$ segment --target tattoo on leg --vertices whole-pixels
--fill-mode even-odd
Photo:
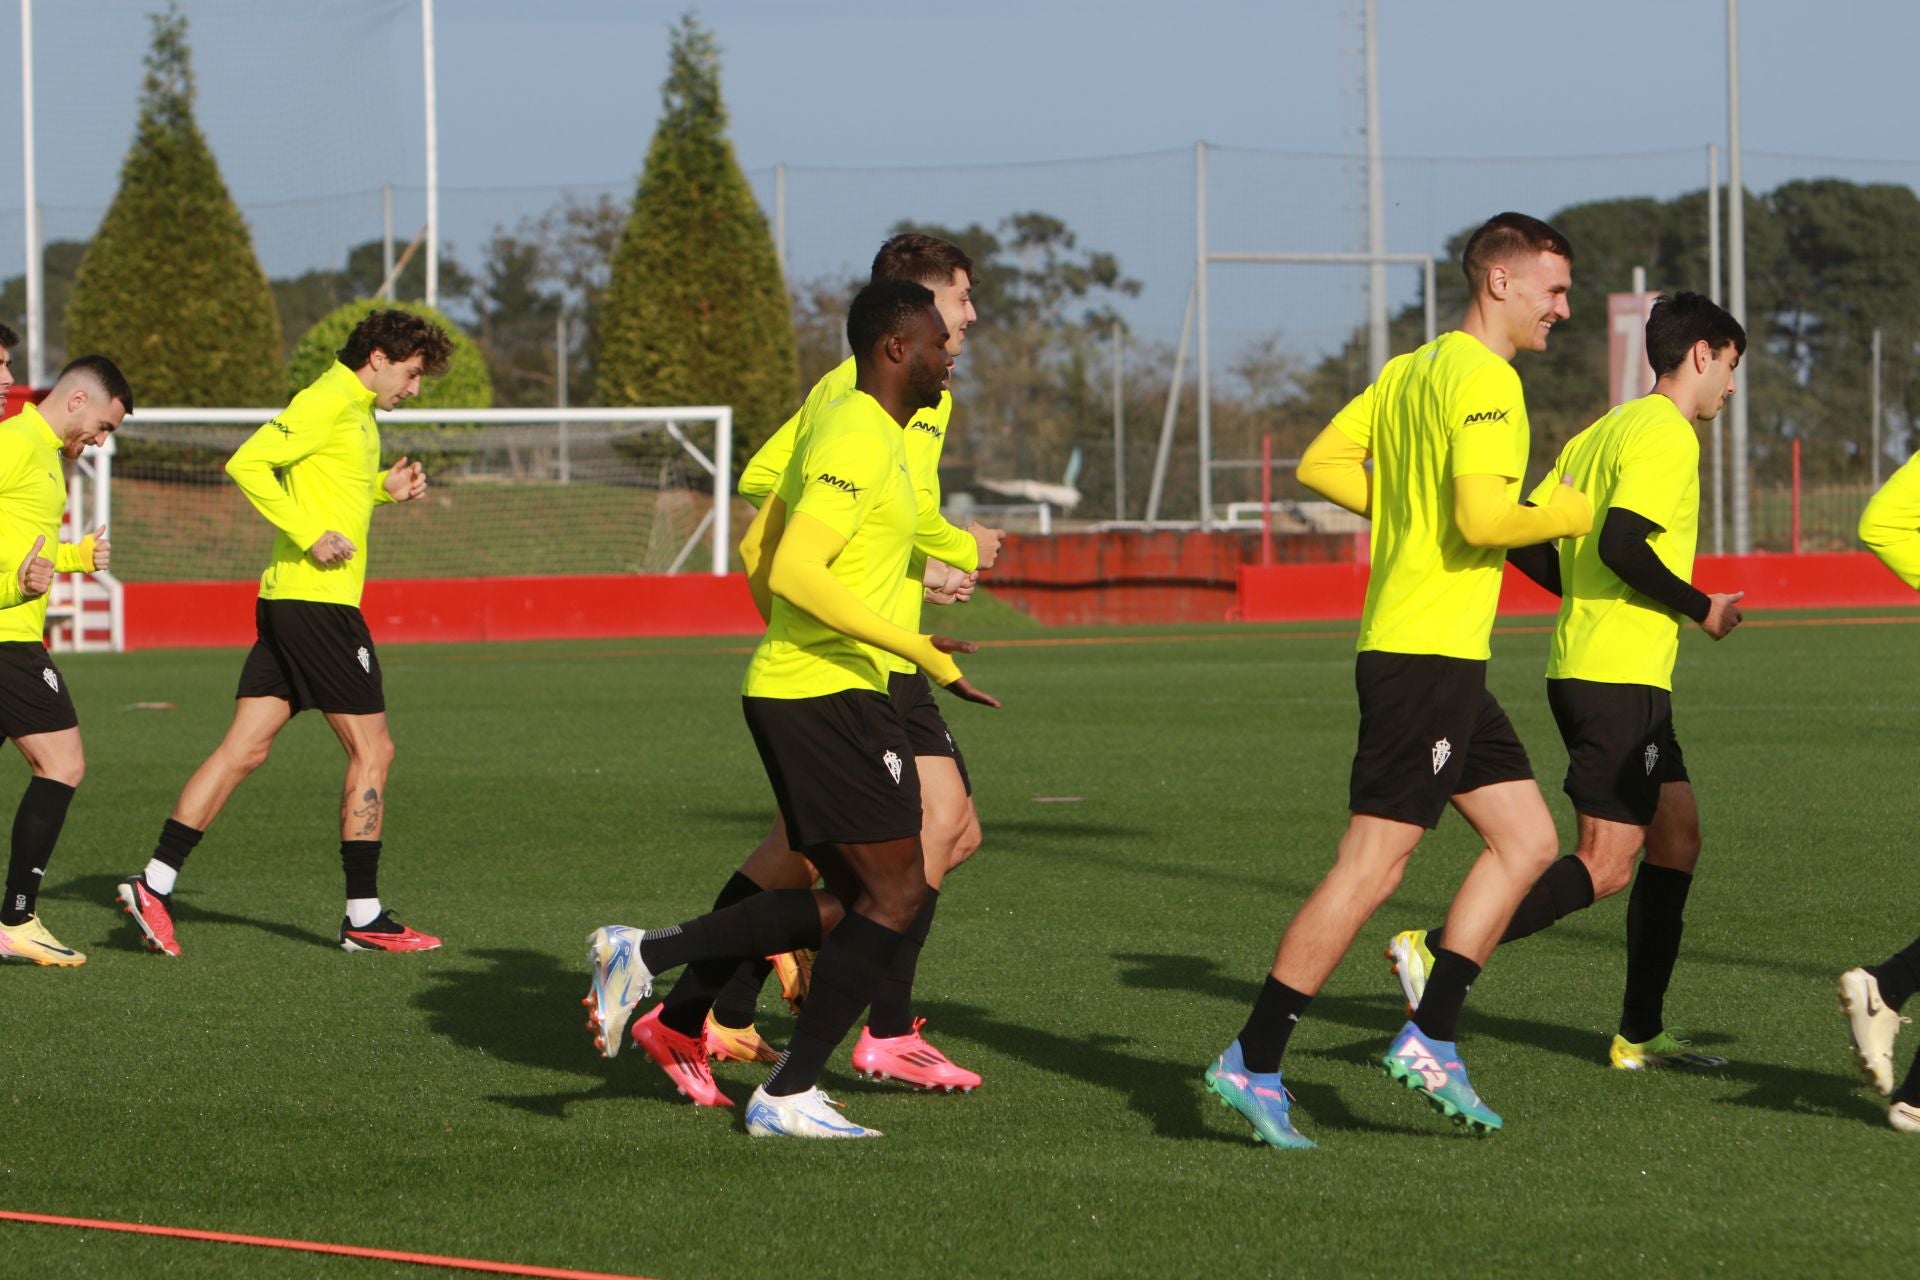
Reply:
[[[378,790],[374,788],[367,788],[360,798],[361,804],[351,810],[351,817],[363,820],[362,826],[355,834],[362,837],[370,836],[380,829],[382,813],[382,799]]]

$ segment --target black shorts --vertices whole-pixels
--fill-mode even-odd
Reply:
[[[802,851],[823,844],[868,844],[917,836],[921,826],[920,787],[906,726],[889,698],[872,690],[854,690],[805,699],[742,697],[745,717],[773,789],[793,850]]]
[[[1355,678],[1360,707],[1358,744],[1351,772],[1350,809],[1355,812],[1434,828],[1453,796],[1496,783],[1533,778],[1527,755],[1503,710],[1485,686],[1486,661],[1431,655],[1367,651],[1357,655]]]
[[[78,725],[77,714],[63,677],[43,644],[31,640],[0,642],[0,737],[13,739],[74,728]]]
[[[929,682],[922,672],[891,672],[889,678],[890,698],[906,726],[910,745],[916,758],[938,756],[952,759],[968,795],[973,794],[964,758],[944,720]]]
[[[1688,781],[1683,755],[1674,735],[1670,691],[1650,685],[1602,683],[1575,679],[1548,679],[1548,700],[1570,758],[1564,788],[1578,813],[1601,819],[1645,827],[1653,821],[1663,783]]]
[[[311,601],[257,599],[256,604],[257,639],[244,664],[235,698],[276,697],[287,701],[294,714],[310,708],[333,714],[368,715],[385,712],[381,667],[361,610],[354,606]]]

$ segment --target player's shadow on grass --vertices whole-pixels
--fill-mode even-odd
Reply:
[[[580,1002],[589,982],[583,967],[564,965],[545,953],[522,949],[482,949],[461,954],[484,964],[484,968],[435,968],[429,986],[414,998],[414,1004],[428,1015],[428,1030],[460,1046],[512,1065],[564,1072],[595,1080],[591,1087],[521,1095],[486,1095],[490,1102],[555,1119],[564,1119],[570,1105],[631,1096],[680,1101],[665,1077],[648,1062],[643,1051],[630,1046],[620,1060],[609,1063],[597,1057],[585,1028],[586,1013]]]
[[[192,895],[176,892],[169,905],[169,911],[183,940],[183,948],[191,945],[190,930],[198,924],[227,924],[252,928],[299,943],[335,949],[339,947],[339,937],[325,935],[286,922],[261,920],[220,910],[196,901]],[[42,892],[42,896],[64,901],[81,901],[96,904],[113,904],[116,911],[120,909],[115,893],[123,875],[91,874],[72,878]],[[105,944],[108,950],[140,952],[149,950],[136,925],[127,919],[123,928],[114,929]]]

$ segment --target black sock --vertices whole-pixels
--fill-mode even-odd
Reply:
[[[1866,970],[1875,977],[1882,998],[1888,1007],[1898,1011],[1920,986],[1920,938],[1916,938],[1913,943],[1878,966],[1868,966]]]
[[[851,911],[827,938],[816,961],[807,1002],[797,1022],[789,1046],[762,1087],[771,1096],[791,1096],[814,1087],[828,1059],[869,1004],[875,991],[905,936]]]
[[[1631,1043],[1643,1043],[1664,1031],[1664,998],[1681,943],[1684,908],[1692,880],[1691,873],[1643,862],[1635,877],[1627,910],[1627,977],[1619,1034]]]
[[[5,888],[5,900],[0,905],[0,923],[15,925],[24,923],[35,911],[40,884],[65,820],[75,788],[49,778],[34,775],[29,782],[16,811]]]
[[[169,818],[165,822],[152,858],[179,871],[187,858],[203,837],[204,832]]]
[[[715,992],[740,959],[820,945],[820,915],[811,889],[762,891],[732,905],[666,929],[648,931],[641,944],[642,960],[655,975],[685,964],[719,960],[728,962],[712,979]]]
[[[662,1003],[661,1023],[686,1036],[700,1036],[705,1018],[719,987],[737,965],[730,957],[719,961],[706,961],[687,965]],[[714,911],[722,911],[761,893],[761,886],[736,870],[715,898]]]
[[[929,886],[923,904],[908,928],[892,963],[874,994],[868,1020],[868,1031],[875,1037],[890,1038],[909,1034],[912,1030],[912,993],[919,957],[926,941],[937,904],[939,891]]]
[[[743,1029],[754,1025],[760,992],[775,966],[772,959],[757,957],[739,963],[713,1000],[710,1011],[715,1021],[721,1026],[733,1029]]]
[[[1915,1106],[1920,1106],[1920,1053],[1917,1053],[1904,1080],[1894,1092],[1893,1099]]]
[[[346,883],[345,896],[349,899],[378,899],[377,878],[382,842],[378,840],[342,840],[340,852]]]
[[[1520,939],[1543,930],[1561,918],[1592,905],[1595,895],[1590,873],[1578,856],[1569,855],[1557,859],[1531,886],[1517,907],[1501,939],[1502,944]],[[1444,945],[1442,929],[1430,930],[1426,940],[1429,950],[1437,951]]]
[[[1413,1019],[1414,1025],[1430,1039],[1449,1043],[1457,1040],[1457,1026],[1462,1007],[1473,982],[1480,975],[1481,967],[1458,953],[1442,948],[1429,948],[1433,951],[1434,961],[1421,1001]]]
[[[1269,975],[1266,979],[1246,1023],[1237,1037],[1247,1069],[1255,1074],[1270,1074],[1277,1071],[1291,1035],[1313,997],[1295,990]]]

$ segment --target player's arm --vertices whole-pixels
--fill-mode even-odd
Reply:
[[[1508,477],[1490,474],[1469,474],[1454,476],[1454,518],[1463,538],[1472,546],[1487,548],[1516,548],[1563,537],[1584,535],[1592,528],[1593,512],[1589,499],[1566,483],[1556,484],[1548,503],[1539,507],[1513,501],[1507,494]]]
[[[962,673],[950,656],[936,648],[930,636],[917,634],[896,625],[869,608],[831,572],[831,566],[849,540],[822,521],[802,510],[791,514],[773,555],[768,582],[772,594],[803,610],[837,632],[915,663],[940,685],[949,686],[960,680]]]
[[[792,458],[800,422],[812,403],[811,395],[808,402],[785,422],[755,453],[743,469],[737,488],[740,495],[758,507],[763,507],[774,490]]]
[[[110,545],[104,524],[77,543],[60,542],[56,546],[54,560],[55,571],[65,573],[74,572],[91,573],[108,569],[111,555]]]
[[[1920,589],[1920,454],[1902,466],[1869,501],[1859,521],[1858,532],[1860,539],[1891,571],[1911,588]]]
[[[772,599],[768,581],[773,552],[780,540],[785,527],[787,510],[785,501],[776,494],[770,496],[758,509],[739,545],[739,549],[749,588],[756,608],[764,621],[770,621]]]
[[[1298,479],[1303,485],[1347,510],[1362,516],[1371,515],[1372,477],[1365,464],[1370,456],[1370,450],[1350,437],[1336,422],[1324,428],[1303,454],[1297,470]]]
[[[1638,512],[1616,505],[1609,508],[1597,542],[1600,561],[1631,589],[1700,624],[1705,622],[1712,605],[1707,595],[1673,573],[1658,556],[1647,540],[1663,527]]]
[[[1515,566],[1538,586],[1556,596],[1564,596],[1560,562],[1560,550],[1558,541],[1547,541],[1510,549],[1506,561]],[[1554,487],[1562,483],[1563,459],[1557,461],[1529,498],[1523,500],[1523,505],[1538,506],[1551,500]]]
[[[1355,514],[1371,516],[1372,477],[1364,465],[1371,455],[1375,391],[1372,383],[1342,409],[1304,452],[1296,475],[1302,484]]]
[[[320,519],[297,503],[275,473],[312,455],[324,445],[332,420],[331,413],[309,409],[298,399],[276,418],[258,429],[229,459],[224,468],[250,502],[269,522],[309,553],[331,532]],[[338,533],[331,536],[346,542]]]

